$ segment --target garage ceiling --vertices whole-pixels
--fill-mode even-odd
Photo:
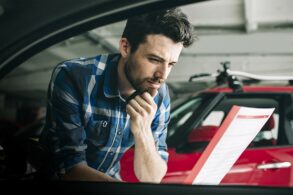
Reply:
[[[169,82],[178,82],[187,81],[188,77],[192,74],[203,72],[215,72],[220,66],[220,62],[227,61],[231,62],[232,69],[248,71],[254,73],[286,75],[293,75],[293,1],[289,0],[214,0],[181,7],[193,23],[198,39],[193,46],[184,50],[179,62],[174,69],[169,78]],[[126,21],[123,21],[90,31],[76,37],[73,37],[43,51],[36,55],[5,77],[0,84],[0,90],[24,96],[45,96],[51,73],[53,67],[61,61],[82,56],[93,56],[100,53],[118,52],[118,42]]]

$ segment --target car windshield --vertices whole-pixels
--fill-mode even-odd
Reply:
[[[173,136],[175,132],[176,131],[180,131],[180,130],[185,123],[191,118],[194,113],[199,112],[205,108],[212,100],[216,95],[216,94],[207,94],[205,95],[196,96],[194,97],[192,96],[188,98],[186,97],[178,98],[177,101],[179,102],[175,102],[175,105],[171,108],[170,122],[168,126],[168,136],[169,138]]]

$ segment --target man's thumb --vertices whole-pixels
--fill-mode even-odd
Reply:
[[[157,95],[158,91],[157,89],[148,89],[148,91],[153,98]]]

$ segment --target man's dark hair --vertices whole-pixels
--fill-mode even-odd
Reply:
[[[138,16],[133,17],[128,19],[122,36],[123,38],[127,38],[131,46],[131,52],[134,53],[137,49],[140,44],[145,42],[147,35],[152,35],[160,34],[165,36],[171,39],[177,43],[181,42],[184,47],[188,47],[194,42],[194,38],[192,26],[188,20],[187,16],[178,8],[171,8],[173,9],[162,10],[153,12]]]

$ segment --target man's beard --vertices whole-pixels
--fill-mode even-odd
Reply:
[[[156,82],[162,84],[164,81],[164,79],[156,78],[150,78],[148,77],[140,79],[136,79],[130,74],[134,71],[132,70],[131,72],[131,68],[134,68],[135,64],[130,62],[130,60],[126,61],[124,71],[124,72],[127,79],[133,88],[137,91],[142,92],[140,93],[147,91],[151,94],[155,94],[152,91],[156,89],[146,87],[146,85],[144,88],[143,84],[148,82],[149,81]]]
[[[143,87],[143,83],[147,81],[149,79],[145,78],[141,79],[137,79],[133,78],[133,76],[131,74],[133,71],[134,66],[136,65],[128,61],[127,60],[125,66],[124,70],[126,77],[129,82],[133,88],[137,91],[141,92],[141,93],[148,90],[147,88]]]

